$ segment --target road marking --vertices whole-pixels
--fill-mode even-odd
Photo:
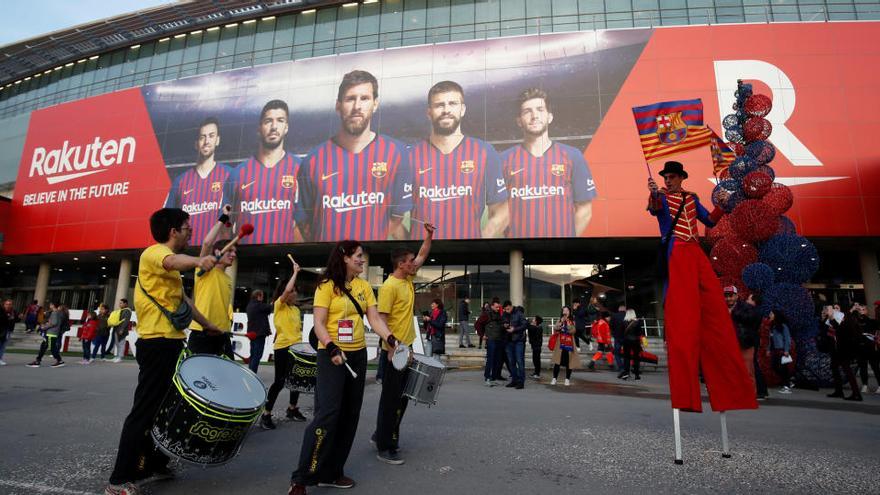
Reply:
[[[81,491],[32,483],[28,483],[5,480],[0,479],[0,486],[4,486],[26,490],[26,493],[46,493],[70,495],[97,495],[97,493]]]

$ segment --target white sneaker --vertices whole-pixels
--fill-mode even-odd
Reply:
[[[790,388],[786,386],[783,386],[779,391],[779,393],[784,394],[791,394],[792,392]]]
[[[863,386],[862,384],[861,391],[863,393],[867,393],[868,391],[868,387],[865,383]]]
[[[0,361],[0,366],[5,366],[8,364],[5,361],[1,360]]]
[[[491,380],[485,380],[485,385],[488,387],[493,387],[495,386],[495,382]]]
[[[552,379],[550,384],[552,385],[556,385],[557,384],[557,380],[558,379],[554,378]]]
[[[570,386],[570,379],[565,379],[564,385],[566,386]]]
[[[79,364],[84,365],[88,365],[89,363],[89,361],[85,359],[81,360]]]
[[[117,358],[114,358],[112,362],[114,363],[118,363],[122,361],[123,360],[119,357],[115,357]]]

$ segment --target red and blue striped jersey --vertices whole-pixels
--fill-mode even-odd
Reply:
[[[203,178],[198,174],[196,167],[192,167],[175,178],[166,200],[165,207],[172,208],[179,208],[189,213],[192,229],[191,244],[200,245],[207,234],[216,222],[221,213],[223,205],[232,203],[234,185],[231,179],[232,171],[226,166],[217,162],[207,177]]]
[[[507,237],[516,238],[557,237],[574,237],[579,234],[575,229],[574,204],[591,200],[596,196],[596,188],[588,166],[581,152],[573,147],[555,141],[541,157],[535,157],[519,144],[505,150],[502,155],[504,176],[507,182],[510,196],[510,220]]]
[[[414,171],[414,184],[415,204],[411,217],[436,225],[435,239],[472,239],[481,237],[481,217],[486,206],[507,200],[508,193],[502,173],[500,156],[490,143],[466,135],[451,153],[444,154],[428,140],[420,142],[409,151]],[[411,238],[422,239],[425,233],[421,226],[414,224],[411,228]]]
[[[297,222],[310,224],[311,241],[330,242],[346,239],[369,240],[386,240],[389,235],[389,224],[392,215],[402,216],[412,208],[412,173],[405,145],[387,136],[377,134],[371,143],[358,153],[349,152],[331,139],[313,149],[303,160],[299,175],[299,203],[294,211]]]
[[[297,176],[300,166],[300,160],[290,153],[286,153],[274,167],[267,168],[254,156],[238,166],[237,170],[235,210],[238,214],[237,226],[249,223],[254,225],[254,233],[242,239],[242,244],[257,244],[290,243],[294,242],[295,223],[293,212],[297,201],[298,191]]]

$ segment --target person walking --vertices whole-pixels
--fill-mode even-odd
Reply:
[[[855,374],[852,369],[851,363],[855,353],[854,345],[855,341],[855,336],[851,334],[853,330],[849,317],[833,306],[827,306],[824,314],[826,318],[824,322],[824,333],[827,337],[829,344],[828,348],[831,360],[831,367],[834,391],[826,397],[858,401],[862,399]],[[849,397],[844,396],[842,379],[840,375],[842,370],[851,388],[852,393]]]
[[[627,309],[625,305],[620,304],[617,312],[612,314],[609,323],[613,344],[614,362],[618,370],[624,370],[623,357],[623,350],[625,326],[624,321]]]
[[[91,361],[95,361],[100,350],[101,361],[106,360],[106,354],[108,341],[110,333],[110,328],[108,323],[109,317],[109,309],[107,305],[103,303],[101,303],[98,308],[97,315],[97,327],[96,336],[93,342]]]
[[[93,311],[87,311],[86,315],[86,319],[81,326],[80,334],[80,338],[83,350],[83,359],[80,364],[87,365],[92,362],[91,355],[91,350],[92,344],[97,334],[98,324],[97,314]]]
[[[389,330],[377,309],[377,301],[369,283],[358,276],[363,272],[366,261],[362,245],[357,241],[345,240],[337,243],[332,250],[314,296],[314,331],[318,341],[317,362],[318,366],[314,418],[304,432],[298,464],[291,477],[289,495],[306,495],[306,486],[315,485],[346,489],[355,486],[355,481],[345,475],[344,468],[356,434],[363,399],[367,361],[364,317],[368,320],[374,332],[387,343],[390,353],[397,349],[398,340]]]
[[[587,306],[583,304],[581,298],[575,298],[572,307],[572,314],[575,326],[575,331],[574,336],[576,349],[580,350],[582,340],[588,344],[591,342],[587,335],[588,317]]]
[[[470,329],[469,325],[470,311],[469,306],[470,302],[470,298],[465,298],[460,301],[458,310],[459,328],[459,348],[470,348],[474,347],[471,342],[470,337]]]
[[[604,355],[610,368],[614,370],[613,353],[613,349],[611,339],[611,334],[609,322],[611,314],[607,311],[603,310],[599,313],[599,318],[592,324],[592,336],[596,339],[597,345],[597,351],[592,357],[588,366],[591,371],[595,370],[595,363],[600,360]]]
[[[291,346],[302,341],[302,326],[301,313],[296,304],[298,293],[295,286],[300,267],[295,261],[291,259],[293,272],[286,284],[277,288],[273,305],[273,321],[275,329],[275,340],[273,345],[274,369],[275,373],[273,382],[269,389],[264,411],[259,424],[263,429],[274,430],[276,426],[272,419],[272,410],[279,394],[282,390],[289,375],[294,365],[295,356],[291,353]],[[287,418],[297,422],[303,422],[308,419],[300,412],[298,407],[299,391],[290,390],[289,403],[286,414]]]
[[[624,329],[622,339],[622,363],[623,367],[617,377],[626,381],[631,376],[629,371],[632,371],[635,380],[640,380],[640,367],[641,339],[644,334],[643,321],[637,317],[635,310],[629,309],[624,312],[624,317],[622,321]]]
[[[857,361],[859,374],[862,384],[861,389],[861,393],[865,393],[869,392],[869,366],[873,371],[875,378],[878,382],[878,388],[875,393],[880,393],[880,342],[877,341],[880,336],[880,328],[878,328],[878,322],[868,316],[868,310],[867,306],[859,304],[857,312],[854,317],[855,322],[858,327],[857,331],[860,335],[857,336]]]
[[[783,394],[790,394],[792,393],[789,383],[790,374],[789,370],[792,359],[790,354],[791,336],[789,328],[787,324],[787,320],[781,311],[775,310],[769,313],[768,317],[770,321],[771,329],[770,333],[771,343],[771,356],[773,369],[783,382],[779,392]]]
[[[445,329],[447,321],[447,316],[441,299],[434,299],[431,303],[431,307],[430,314],[422,317],[426,325],[427,339],[430,343],[430,352],[429,356],[445,354]]]
[[[525,373],[525,363],[524,358],[526,335],[528,323],[524,315],[524,309],[520,306],[514,306],[510,312],[510,325],[507,330],[508,336],[506,347],[506,352],[511,374],[511,380],[505,387],[520,389],[524,389]]]
[[[60,342],[66,322],[66,316],[61,306],[53,302],[49,302],[49,308],[50,312],[46,322],[40,327],[40,331],[43,336],[43,341],[40,346],[36,359],[26,366],[34,368],[40,367],[41,361],[48,349],[55,360],[51,367],[56,368],[66,366],[60,355]]]
[[[733,285],[723,287],[724,297],[733,322],[743,359],[750,377],[755,382],[757,398],[763,400],[767,394],[758,389],[758,384],[763,382],[763,375],[759,380],[757,376],[761,372],[759,366],[755,367],[756,359],[756,348],[759,343],[759,332],[762,321],[762,316],[752,295],[745,301],[741,301],[738,296],[738,289]]]
[[[536,315],[530,322],[527,328],[528,339],[532,354],[533,373],[530,378],[536,379],[540,379],[540,374],[542,370],[541,363],[541,356],[543,341],[543,334],[544,330],[542,326],[543,320],[541,316]]]
[[[250,340],[250,354],[248,362],[249,369],[255,373],[257,373],[264,352],[266,339],[271,333],[268,317],[273,312],[273,306],[265,302],[265,293],[261,290],[255,290],[252,294],[251,299],[246,309],[247,319],[247,335]]]
[[[566,367],[566,373],[564,382],[565,386],[570,386],[570,380],[573,370],[577,369],[581,369],[581,365],[579,353],[575,351],[573,335],[575,332],[575,324],[571,317],[571,309],[567,306],[563,306],[561,316],[555,327],[548,344],[548,348],[552,351],[553,375],[550,385],[556,385],[559,373],[562,367]]]
[[[482,349],[485,338],[486,331],[485,326],[489,319],[490,304],[488,302],[483,304],[480,315],[477,319],[474,324],[475,331],[477,335],[478,341],[478,349]],[[488,348],[488,341],[487,346]]]
[[[501,370],[503,363],[503,355],[505,350],[504,343],[504,331],[501,303],[497,298],[493,298],[491,305],[487,314],[487,320],[485,326],[487,342],[486,349],[486,361],[484,371],[484,378],[486,386],[492,387],[496,385],[496,381],[501,379]]]
[[[27,307],[25,311],[24,320],[25,318],[26,333],[33,333],[39,324],[38,320],[38,316],[41,312],[42,308],[37,300],[33,300]]]
[[[0,366],[5,366],[7,363],[3,359],[6,347],[11,338],[15,324],[20,321],[20,316],[15,312],[12,299],[7,299],[3,302],[2,315],[0,315]]]
[[[129,307],[128,299],[122,298],[119,301],[119,308],[112,313],[108,319],[108,323],[110,326],[111,333],[115,338],[115,346],[113,363],[120,363],[125,354],[127,336],[129,335],[131,328],[132,311]]]

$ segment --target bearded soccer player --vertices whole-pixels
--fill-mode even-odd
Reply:
[[[516,121],[523,134],[523,142],[508,149],[502,154],[504,175],[509,188],[511,217],[508,236],[514,238],[555,237],[574,237],[582,233],[590,222],[592,211],[592,200],[596,195],[596,189],[588,166],[581,152],[575,148],[549,139],[549,126],[553,120],[548,94],[540,89],[532,88],[520,93]]]
[[[299,159],[285,150],[284,144],[289,128],[289,112],[287,104],[280,100],[272,100],[265,104],[261,112],[257,131],[261,140],[256,155],[239,165],[237,172],[236,194],[239,212],[238,225],[251,224],[255,227],[253,234],[242,239],[241,243],[250,244],[288,243],[299,240],[295,234],[295,223],[293,212],[298,192],[297,175],[300,164]]]
[[[221,141],[218,119],[209,116],[200,124],[195,145],[198,156],[196,164],[175,179],[166,201],[165,207],[182,209],[189,214],[193,230],[191,240],[193,244],[200,244],[214,224],[217,217],[221,212],[222,206],[231,202],[233,195],[232,172],[228,166],[215,162],[215,152]]]
[[[413,147],[410,155],[414,170],[415,205],[412,214],[413,221],[431,223],[437,226],[437,239],[463,239],[501,237],[508,223],[508,193],[502,173],[500,157],[490,143],[462,134],[461,123],[466,111],[462,86],[452,81],[443,81],[436,84],[429,90],[427,116],[433,126],[430,137]],[[411,227],[412,238],[421,238],[421,229]],[[486,224],[480,227],[484,210],[488,210]]]
[[[372,116],[378,108],[378,80],[367,71],[355,70],[345,75],[339,87],[335,109],[341,120],[340,129],[334,137],[313,149],[303,161],[299,175],[299,202],[294,211],[299,228],[306,240],[324,242],[345,239],[371,240],[402,239],[405,233],[402,223],[403,215],[412,208],[412,189],[410,164],[403,144],[389,137],[372,131],[370,127]]]

